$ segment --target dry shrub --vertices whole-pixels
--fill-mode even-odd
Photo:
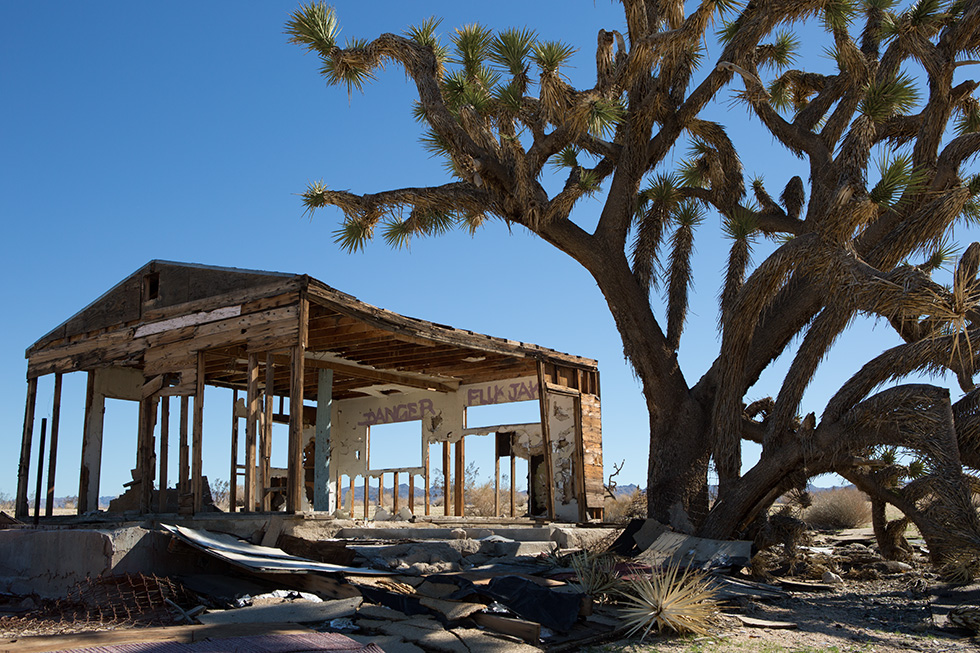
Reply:
[[[604,505],[604,518],[607,523],[625,523],[633,519],[644,519],[647,515],[647,505],[645,493],[635,488],[631,494],[620,494],[614,499],[606,497]]]
[[[871,519],[871,508],[869,500],[863,492],[854,488],[840,488],[822,492],[815,494],[812,505],[804,512],[804,519],[811,528],[835,530],[860,527],[869,523]]]
[[[494,494],[495,492],[493,483],[489,481],[481,484],[468,485],[465,489],[466,513],[473,516],[494,516]],[[505,508],[503,496],[500,496],[501,509]]]

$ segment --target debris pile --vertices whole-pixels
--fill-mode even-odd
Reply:
[[[772,546],[760,552],[748,541],[714,541],[674,532],[654,520],[634,520],[613,539],[597,531],[576,541],[584,546],[561,548],[579,535],[554,531],[549,541],[533,540],[532,529],[511,533],[517,540],[485,529],[404,529],[401,542],[379,537],[389,529],[348,529],[346,536],[305,541],[272,529],[254,533],[251,540],[278,546],[261,546],[231,535],[172,525],[160,525],[171,537],[168,554],[196,560],[210,571],[167,578],[131,574],[98,578],[79,585],[68,597],[25,616],[2,617],[0,625],[36,626],[35,632],[60,632],[39,627],[41,623],[95,627],[173,625],[232,636],[237,630],[292,629],[336,635],[358,649],[415,652],[574,650],[617,638],[665,633],[711,635],[748,629],[812,629],[812,618],[831,620],[836,606],[857,602],[868,583],[904,583],[896,596],[868,600],[867,616],[884,622],[898,606],[929,618],[929,627],[972,627],[979,612],[974,594],[938,592],[939,575],[928,570],[926,552],[913,542],[919,559],[909,563],[886,560],[878,553],[870,534],[818,535],[806,545]],[[789,605],[826,605],[825,613],[809,617],[788,609]],[[294,555],[299,549],[311,557]]]

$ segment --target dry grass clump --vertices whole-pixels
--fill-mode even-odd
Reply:
[[[633,519],[644,519],[647,515],[647,508],[646,495],[642,490],[634,489],[632,493],[619,495],[614,499],[606,497],[604,504],[604,518],[607,523],[625,523]]]
[[[820,492],[814,496],[812,505],[804,513],[804,519],[811,528],[832,530],[861,527],[869,523],[871,519],[871,508],[870,503],[865,494],[855,488],[842,488]]]
[[[678,634],[690,634],[707,635],[718,613],[718,605],[715,599],[716,591],[709,583],[704,573],[687,568],[681,571],[678,565],[672,565],[663,570],[654,572],[649,578],[644,575],[625,580],[619,594],[627,607],[621,613],[626,625],[631,627],[626,636],[631,636],[642,630],[641,642],[655,626],[660,631],[668,630]]]

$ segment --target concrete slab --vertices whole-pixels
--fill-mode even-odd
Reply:
[[[88,577],[95,577],[112,572],[113,550],[112,540],[108,534],[92,530],[0,530],[0,592],[20,595],[36,593],[43,598],[63,598],[74,585]]]
[[[426,619],[414,619],[410,622],[392,622],[376,620],[367,620],[359,619],[357,623],[361,627],[390,636],[395,636],[419,646],[426,651],[437,651],[445,653],[470,653],[468,649],[459,638],[442,628],[441,624],[431,619],[427,619],[436,627],[426,627]]]
[[[399,621],[408,619],[408,615],[402,612],[383,606],[368,604],[364,604],[357,610],[357,616],[365,618],[373,619]]]
[[[460,638],[470,653],[540,653],[540,648],[523,643],[515,642],[494,636],[478,629],[468,628],[456,628],[451,631],[455,636]]]
[[[347,634],[348,637],[362,644],[373,644],[381,648],[386,653],[426,653],[423,649],[396,636],[379,636],[367,635]]]
[[[340,618],[353,616],[364,599],[360,597],[315,603],[300,601],[211,612],[199,615],[197,619],[204,624],[245,623],[301,623],[322,622]]]

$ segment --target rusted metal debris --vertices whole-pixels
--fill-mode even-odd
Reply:
[[[84,624],[93,625],[160,626],[173,624],[177,622],[171,603],[186,606],[198,604],[197,597],[177,582],[169,578],[142,574],[123,574],[84,579],[71,590],[66,598],[54,601],[27,616],[0,617],[0,630],[21,630],[30,631],[47,625],[68,624],[78,627]]]

